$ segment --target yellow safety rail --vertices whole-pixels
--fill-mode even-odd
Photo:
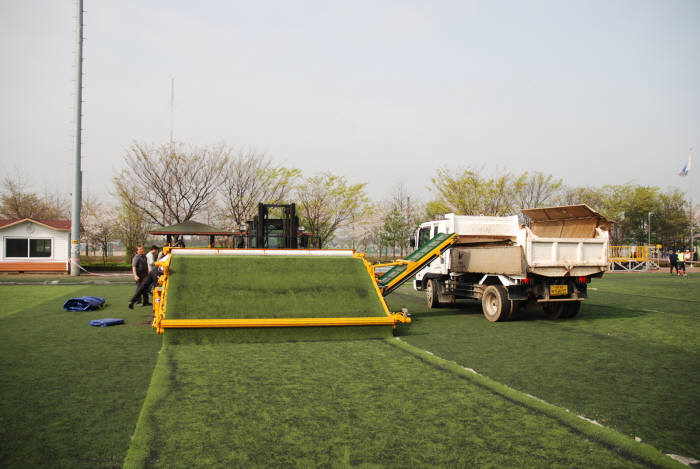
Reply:
[[[627,262],[629,261],[644,262],[652,260],[658,260],[659,256],[659,251],[657,246],[637,245],[639,246],[627,245],[623,245],[619,246],[609,246],[609,256],[610,262]]]
[[[362,259],[371,276],[374,287],[386,316],[380,317],[315,318],[261,318],[239,319],[165,319],[169,278],[170,257],[164,262],[159,262],[155,264],[163,268],[163,274],[159,279],[158,286],[154,291],[154,318],[152,326],[158,334],[163,334],[165,328],[255,328],[278,327],[312,327],[335,326],[390,325],[395,330],[398,324],[411,324],[411,318],[405,309],[399,313],[391,313],[379,289],[370,264],[364,259],[364,254],[355,253],[354,256]]]
[[[162,320],[160,325],[164,328],[244,328],[267,327],[306,327],[339,326],[382,325],[394,325],[398,323],[410,323],[410,317],[405,313],[394,313],[387,317],[359,317],[337,318],[275,318],[253,319],[194,319]]]
[[[162,261],[156,262],[156,267],[161,267],[163,270],[163,275],[158,278],[158,286],[154,290],[154,297],[153,301],[154,315],[152,326],[159,334],[163,334],[163,330],[162,321],[164,320],[167,303],[167,293],[169,282],[169,269],[171,257],[169,256],[165,262]],[[166,254],[170,254],[170,248],[166,246],[162,251]]]

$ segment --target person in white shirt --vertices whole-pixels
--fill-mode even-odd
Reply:
[[[153,245],[151,249],[147,255],[146,256],[148,268],[148,272],[151,272],[155,267],[155,262],[157,261],[158,251],[159,251],[157,246]]]

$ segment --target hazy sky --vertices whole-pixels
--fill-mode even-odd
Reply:
[[[688,179],[677,175],[694,146],[695,167],[700,169],[700,0],[621,1],[329,1],[85,1],[84,130],[83,164],[85,188],[92,193],[107,193],[131,142],[167,143],[170,133],[170,82],[175,77],[174,138],[196,144],[225,143],[255,147],[272,155],[277,162],[301,169],[306,175],[323,170],[345,175],[351,182],[367,182],[371,196],[385,198],[401,180],[424,201],[431,197],[426,188],[436,167],[482,167],[486,173],[540,171],[560,177],[570,186],[633,183],[688,189]],[[18,167],[38,189],[72,191],[75,4],[68,0],[0,0],[0,161],[3,172]],[[695,176],[693,200],[700,203],[700,177]]]

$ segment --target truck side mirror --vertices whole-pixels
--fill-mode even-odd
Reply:
[[[415,248],[416,247],[415,238],[413,237],[412,236],[409,240],[409,244],[411,248]]]

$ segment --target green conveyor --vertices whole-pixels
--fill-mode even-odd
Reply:
[[[433,251],[444,243],[444,247],[439,251],[441,252],[448,248],[453,243],[449,241],[457,235],[454,234],[440,233],[433,238],[408,255],[404,260],[420,264],[409,271],[409,265],[405,264],[396,265],[388,271],[378,278],[377,282],[384,296],[388,294],[415,274],[417,270],[433,260],[437,256]]]

